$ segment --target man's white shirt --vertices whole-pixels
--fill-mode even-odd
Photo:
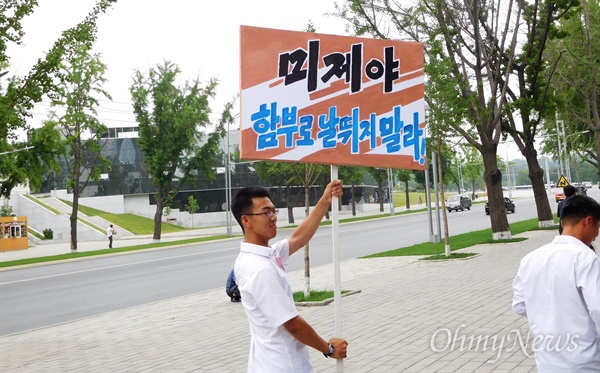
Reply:
[[[600,372],[600,258],[588,247],[576,238],[569,236],[559,235],[551,243],[531,252],[521,260],[519,271],[513,283],[513,308],[520,315],[527,317],[533,338],[532,346],[535,353],[538,372]]]
[[[282,325],[287,321],[299,315],[294,302],[291,288],[284,269],[277,264],[276,257],[279,256],[285,268],[289,258],[289,245],[287,239],[267,247],[242,242],[240,253],[236,261],[234,269],[243,304],[250,326],[251,342],[248,366],[248,372],[313,372],[307,346],[299,342]]]

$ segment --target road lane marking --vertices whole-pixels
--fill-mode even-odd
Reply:
[[[230,248],[218,250],[181,255],[168,257],[136,262],[110,266],[96,268],[70,272],[51,275],[18,280],[5,282],[1,282],[0,285],[1,286],[25,282],[41,280],[52,278],[77,274],[104,270],[137,265],[174,259],[185,257],[195,256],[200,255],[221,252],[225,250],[237,250],[240,248]]]

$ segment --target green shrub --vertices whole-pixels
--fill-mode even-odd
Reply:
[[[13,209],[8,200],[6,199],[5,198],[4,202],[0,208],[0,216],[5,217],[12,216],[13,214]]]
[[[44,231],[43,229],[43,234],[46,239],[53,239],[53,230],[51,229],[45,229]]]

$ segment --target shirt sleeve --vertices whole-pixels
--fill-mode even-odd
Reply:
[[[513,300],[512,307],[516,313],[522,316],[527,316],[526,311],[526,306],[524,297],[523,292],[523,285],[521,275],[521,266],[513,282]]]
[[[585,260],[577,271],[577,286],[580,290],[585,302],[590,316],[595,326],[598,335],[600,335],[600,260],[596,255],[590,256],[591,260]]]

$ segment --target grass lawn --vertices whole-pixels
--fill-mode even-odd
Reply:
[[[295,302],[312,302],[323,301],[334,297],[334,291],[321,291],[311,290],[309,297],[305,297],[303,291],[298,291],[293,293],[293,297]],[[342,290],[340,293],[345,294],[349,292],[348,290]]]
[[[419,259],[422,260],[447,260],[458,259],[462,259],[477,255],[476,253],[452,253],[448,256],[447,257],[444,252],[444,254],[439,254],[430,256],[423,258]]]
[[[118,226],[120,226],[134,234],[153,234],[154,230],[154,220],[134,214],[127,213],[125,214],[115,214],[106,212],[93,208],[80,205],[78,210],[86,215],[91,216],[98,216]],[[178,232],[187,230],[188,229],[172,224],[161,222],[161,232],[164,233]],[[70,206],[72,206],[72,202],[65,200],[60,200]]]
[[[488,229],[462,234],[450,237],[450,246],[452,251],[480,244],[494,244],[512,242],[519,242],[525,240],[525,238],[515,238],[508,240],[493,240],[491,227]],[[439,243],[435,243],[427,242],[371,255],[363,258],[370,258],[396,256],[409,256],[432,255],[445,254],[445,243],[443,241]],[[531,219],[521,222],[510,224],[511,235],[515,235],[527,231],[538,230],[538,219]],[[553,227],[548,229],[557,230]]]

